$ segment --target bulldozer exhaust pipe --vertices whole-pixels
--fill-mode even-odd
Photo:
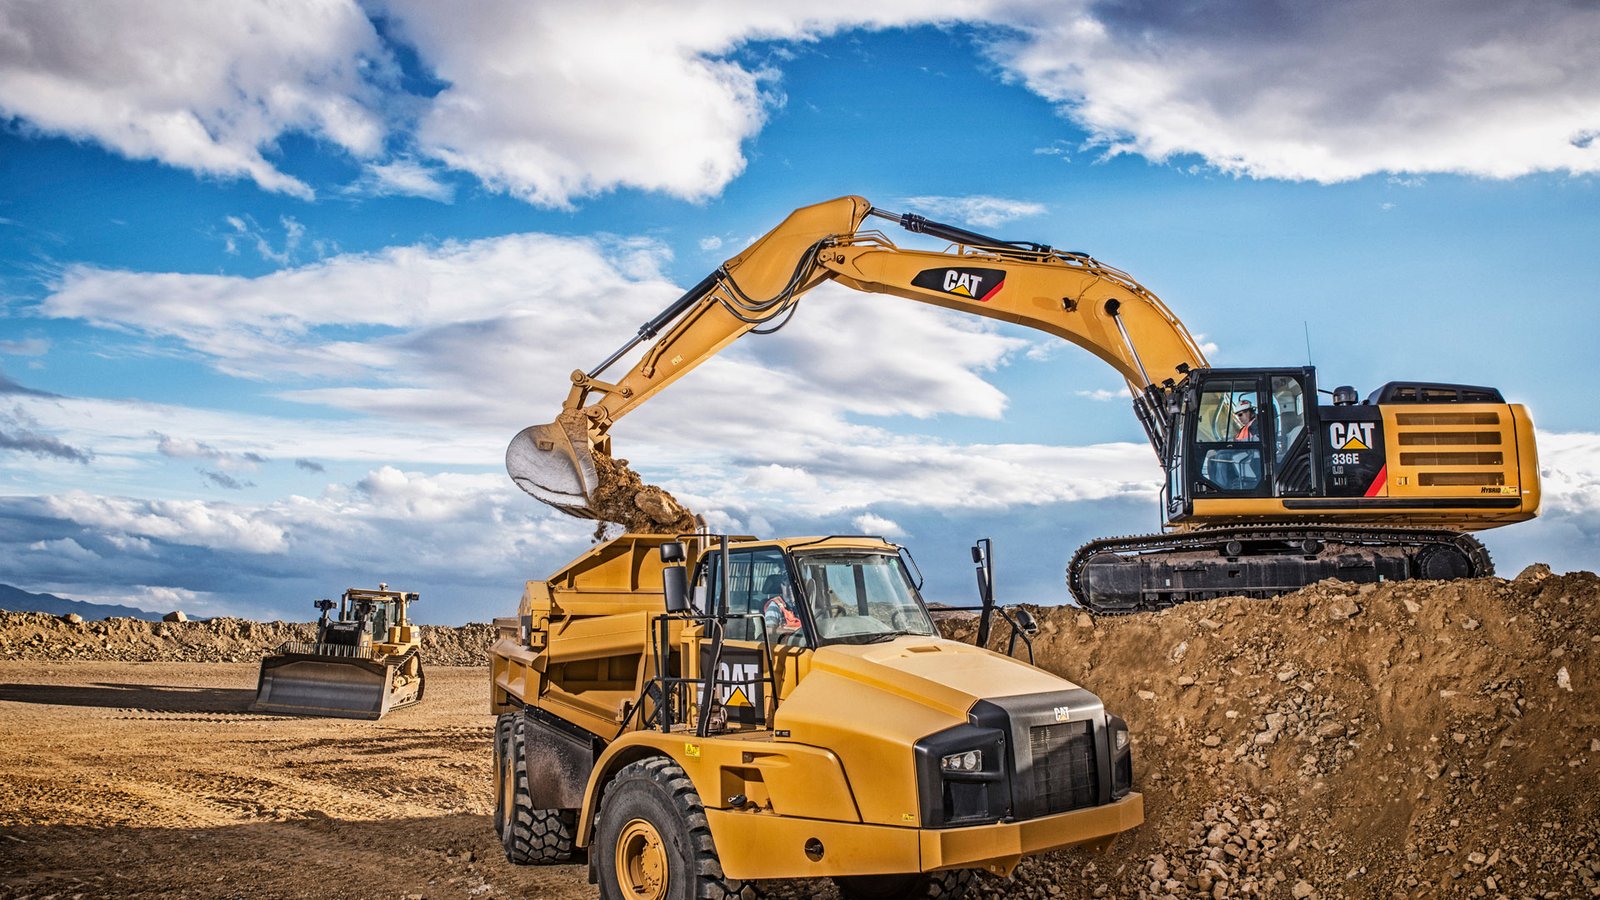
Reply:
[[[554,423],[526,427],[511,440],[506,452],[506,468],[513,481],[536,499],[576,517],[594,519],[600,518],[591,505],[593,493],[600,484],[586,425],[581,417],[563,413]]]

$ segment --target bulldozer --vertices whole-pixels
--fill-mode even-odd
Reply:
[[[393,710],[419,703],[424,694],[425,677],[420,658],[421,630],[407,619],[407,605],[419,601],[418,593],[389,590],[382,582],[377,590],[354,588],[346,590],[337,604],[323,597],[313,604],[321,613],[314,642],[287,641],[262,660],[252,711],[375,720]]]
[[[1147,611],[1219,596],[1272,597],[1330,577],[1353,582],[1492,576],[1490,552],[1470,533],[1529,520],[1539,513],[1541,491],[1534,425],[1527,409],[1492,387],[1421,380],[1388,380],[1363,399],[1353,386],[1321,387],[1314,367],[1212,367],[1185,325],[1155,294],[1131,276],[1083,252],[984,235],[918,216],[881,210],[857,195],[801,208],[681,296],[596,367],[572,372],[569,395],[554,422],[525,428],[507,447],[506,465],[514,481],[537,499],[579,517],[604,518],[594,499],[607,489],[612,428],[622,417],[742,336],[775,332],[789,322],[805,292],[830,281],[874,297],[887,295],[1040,330],[1079,346],[1112,367],[1124,381],[1162,470],[1160,533],[1091,540],[1065,565],[1067,585],[1076,601],[1098,614]],[[907,231],[950,242],[945,250],[902,248],[866,224],[870,217],[894,222]],[[637,359],[621,376],[601,376],[638,347]]]
[[[908,552],[876,536],[833,536],[769,540],[702,533],[687,535],[627,533],[596,546],[546,579],[526,583],[516,617],[498,618],[490,658],[490,711],[496,715],[494,824],[508,859],[516,864],[560,863],[587,853],[590,877],[606,900],[677,900],[750,896],[752,880],[830,877],[848,898],[883,900],[961,896],[979,870],[1008,875],[1024,856],[1067,847],[1103,848],[1143,821],[1143,796],[1136,790],[1128,726],[1087,689],[1006,654],[940,637],[920,594],[921,579]],[[991,583],[979,569],[984,631],[994,613]]]

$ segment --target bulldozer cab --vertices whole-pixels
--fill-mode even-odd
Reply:
[[[388,590],[385,584],[377,590],[350,588],[340,599],[338,620],[330,621],[322,604],[330,601],[319,601],[318,607],[324,609],[324,617],[319,626],[319,642],[348,646],[367,646],[373,644],[405,644],[410,639],[401,634],[409,625],[406,615],[406,606],[419,598],[415,593]]]

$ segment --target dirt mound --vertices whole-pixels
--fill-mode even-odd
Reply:
[[[286,641],[307,641],[315,639],[315,623],[256,622],[228,617],[201,622],[151,622],[122,618],[74,623],[50,614],[0,612],[0,659],[155,662],[254,662]],[[459,627],[423,626],[423,657],[425,664],[448,666],[483,665],[495,631],[490,624],[471,624]]]
[[[1035,642],[1038,664],[1090,686],[1130,724],[1136,747],[1136,781],[1146,797],[1147,824],[1100,858],[1070,851],[1025,862],[1011,881],[984,878],[990,896],[1315,897],[1435,896],[1600,897],[1600,579],[1588,572],[1556,576],[1540,565],[1511,581],[1500,579],[1357,586],[1331,580],[1271,601],[1233,598],[1183,605],[1159,614],[1096,618],[1072,608],[1035,608],[1041,628]],[[949,626],[959,635],[971,635],[969,619]]]

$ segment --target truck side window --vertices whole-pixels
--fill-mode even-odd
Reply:
[[[770,600],[794,596],[782,551],[775,548],[750,549],[729,552],[729,592],[728,613],[730,617],[725,634],[728,640],[747,641],[760,641],[760,625],[750,618],[740,618],[752,613],[762,614]],[[709,568],[711,575],[710,595],[718,598],[722,587],[720,575],[714,565]],[[769,632],[769,636],[775,641],[779,636]]]

